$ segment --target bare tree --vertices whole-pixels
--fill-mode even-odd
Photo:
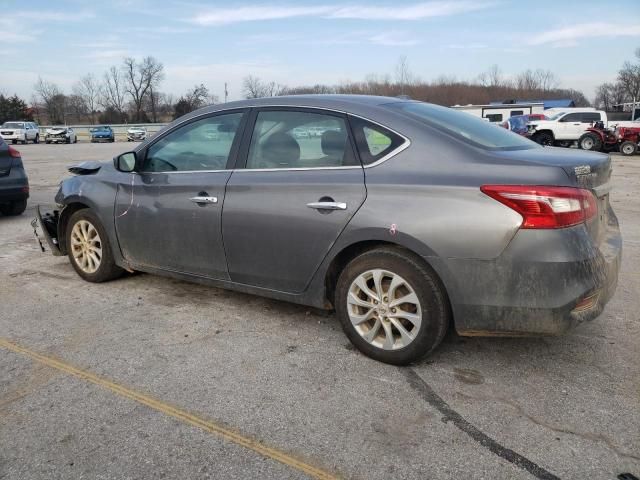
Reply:
[[[157,86],[163,78],[163,64],[151,56],[147,56],[140,63],[130,57],[125,58],[123,62],[123,69],[126,82],[126,92],[131,96],[135,110],[134,121],[143,121],[143,107],[145,96],[152,85]]]
[[[478,80],[480,84],[486,87],[497,87],[501,86],[505,83],[500,69],[497,64],[493,64],[487,71],[482,73],[478,76]]]
[[[53,124],[65,122],[65,96],[56,84],[47,81],[41,77],[39,77],[37,82],[33,88],[42,101],[46,110],[49,122]]]
[[[91,124],[95,124],[95,114],[97,110],[100,93],[100,85],[99,83],[93,74],[89,73],[81,78],[73,87],[73,94],[80,98],[85,105],[87,111],[87,115]]]
[[[640,63],[633,63],[627,60],[618,74],[618,81],[633,103],[632,112],[632,118],[635,118],[635,105],[640,96]],[[637,58],[640,60],[640,48],[638,48],[635,53]]]
[[[399,85],[401,95],[404,95],[406,87],[411,84],[413,80],[413,76],[409,68],[407,57],[403,54],[398,60],[395,69],[395,76],[396,84]]]
[[[125,89],[122,76],[118,68],[112,65],[109,70],[104,73],[103,82],[101,89],[101,95],[99,101],[100,105],[106,109],[111,109],[116,111],[120,117],[120,121],[122,121],[126,118],[125,107]]]
[[[264,82],[259,78],[252,75],[249,75],[243,78],[243,94],[247,99],[256,98],[277,96],[280,95],[288,89],[286,87],[275,82]]]
[[[596,88],[596,96],[594,102],[595,106],[603,109],[606,111],[611,111],[613,103],[612,99],[612,95],[614,87],[614,84],[610,83],[603,83]]]

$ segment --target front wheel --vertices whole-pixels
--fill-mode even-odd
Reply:
[[[122,275],[124,271],[115,264],[114,259],[107,235],[97,216],[90,209],[82,209],[72,214],[69,220],[66,235],[66,244],[69,258],[72,265],[80,277],[87,281],[98,283],[114,279]]]
[[[39,134],[37,134],[34,139],[34,144],[38,144],[39,142]]]
[[[350,262],[340,274],[336,287],[334,303],[338,317],[347,336],[360,351],[374,359],[394,365],[405,365],[415,361],[431,352],[439,345],[447,330],[450,317],[449,305],[444,289],[435,273],[415,257],[395,248],[379,248],[364,253]]]
[[[537,134],[533,136],[533,140],[539,144],[545,146],[553,146],[554,142],[554,138],[552,134],[544,132]]]
[[[638,148],[636,144],[634,142],[630,141],[624,141],[620,146],[620,153],[621,153],[626,156],[631,156],[635,154]]]

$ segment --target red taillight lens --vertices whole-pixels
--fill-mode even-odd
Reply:
[[[582,223],[594,217],[597,213],[597,206],[595,198],[589,190],[570,187],[558,187],[515,185],[483,185],[480,191],[518,212],[524,218],[521,228],[530,229],[551,229],[568,227]]]
[[[8,152],[11,157],[16,158],[20,158],[21,156],[20,152],[14,148],[10,146],[8,146]]]

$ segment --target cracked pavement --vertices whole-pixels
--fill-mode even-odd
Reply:
[[[612,204],[619,218],[624,239],[623,263],[617,293],[600,318],[558,338],[462,338],[450,333],[436,353],[407,370],[371,361],[352,348],[333,315],[290,304],[144,274],[131,275],[99,286],[81,281],[66,259],[39,253],[29,224],[37,203],[50,204],[67,166],[80,160],[107,159],[131,146],[118,144],[36,145],[20,146],[33,191],[26,214],[17,218],[0,217],[0,337],[90,372],[258,440],[339,477],[359,479],[490,478],[584,478],[613,479],[625,471],[640,476],[640,354],[640,157],[614,157]],[[0,479],[77,478],[306,478],[301,472],[94,385],[0,347]]]

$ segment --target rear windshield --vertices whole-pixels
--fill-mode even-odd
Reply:
[[[419,102],[399,102],[385,105],[389,108],[399,111],[425,124],[449,134],[465,142],[487,150],[516,150],[542,148],[537,144],[519,135],[513,133],[497,125],[470,114],[445,107]]]
[[[24,123],[12,122],[5,122],[2,126],[2,128],[8,128],[19,129],[23,129],[24,127]]]

